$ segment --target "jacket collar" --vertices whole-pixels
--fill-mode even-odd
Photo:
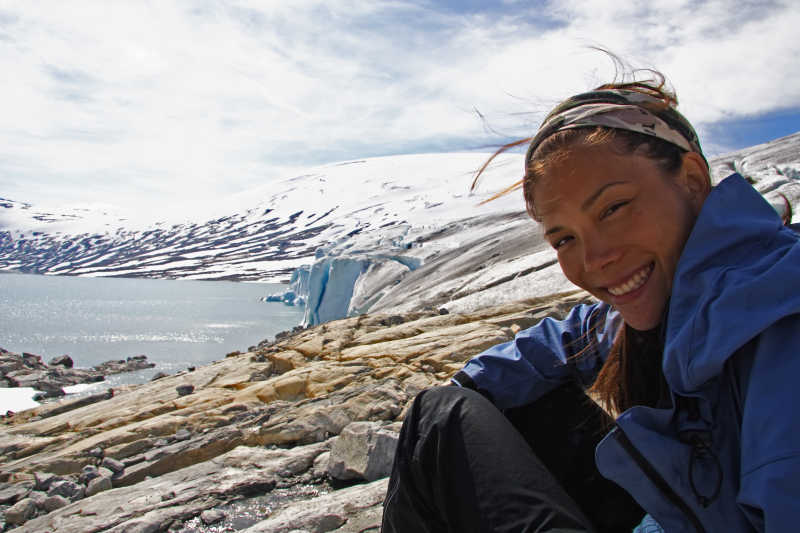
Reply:
[[[703,206],[680,258],[674,279],[669,309],[663,367],[666,379],[675,393],[684,394],[699,390],[708,380],[721,373],[724,363],[736,350],[782,317],[800,312],[800,241],[795,233],[783,226],[776,212],[751,185],[738,174],[734,174],[712,189]]]

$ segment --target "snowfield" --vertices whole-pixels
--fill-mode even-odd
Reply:
[[[305,324],[313,324],[370,311],[398,312],[425,307],[467,311],[492,304],[574,289],[561,273],[552,250],[543,239],[537,225],[526,216],[521,191],[481,205],[489,196],[518,180],[522,172],[522,154],[504,154],[488,169],[475,193],[468,192],[474,173],[489,155],[482,152],[394,156],[346,162],[317,167],[300,176],[268,184],[226,200],[228,204],[244,206],[234,213],[211,220],[174,224],[158,223],[147,225],[105,210],[75,209],[60,211],[36,209],[33,204],[0,198],[0,270],[46,274],[253,281],[292,281],[286,294],[276,296],[289,303],[306,304]],[[794,223],[800,219],[800,133],[713,159],[711,163],[715,183],[735,170],[749,178],[780,214],[785,212],[787,200],[795,210]]]

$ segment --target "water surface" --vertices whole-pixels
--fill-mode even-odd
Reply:
[[[16,353],[29,352],[41,355],[46,362],[58,355],[69,354],[78,367],[90,367],[110,359],[121,359],[142,354],[157,365],[155,369],[108,378],[111,384],[139,382],[149,379],[157,370],[170,373],[224,358],[225,354],[237,350],[245,351],[248,347],[300,323],[304,310],[275,302],[262,302],[259,298],[284,289],[281,284],[242,283],[218,281],[191,281],[0,274],[0,347]]]

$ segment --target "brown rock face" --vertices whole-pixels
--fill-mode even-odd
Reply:
[[[321,466],[333,438],[352,422],[372,422],[377,434],[397,430],[406,405],[422,389],[443,383],[471,357],[489,346],[512,339],[515,330],[526,328],[548,315],[562,315],[587,295],[580,293],[514,303],[469,314],[410,313],[402,315],[363,315],[307,329],[273,343],[262,343],[258,350],[228,357],[203,367],[136,386],[123,387],[90,403],[63,408],[67,401],[50,403],[0,422],[0,477],[11,502],[22,500],[36,473],[52,473],[77,483],[85,467],[105,460],[116,467],[109,481],[95,481],[88,496],[51,511],[26,504],[12,513],[20,531],[166,530],[187,522],[203,531],[202,511],[222,507],[234,499],[267,497],[272,491],[299,491],[307,501],[309,490],[296,488],[312,482],[323,499],[319,506],[297,503],[292,498],[276,499],[285,509],[261,525],[254,524],[252,531],[287,531],[325,526],[329,530],[346,531],[357,523],[366,528],[380,516],[382,481],[349,489],[362,504],[346,506],[347,494],[319,485],[326,469]],[[224,527],[233,511],[225,509],[213,527]],[[317,507],[328,515],[312,514]],[[178,394],[190,386],[192,394]]]

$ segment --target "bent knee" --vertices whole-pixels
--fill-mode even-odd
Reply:
[[[464,387],[451,385],[435,387],[420,392],[415,399],[410,412],[417,421],[426,424],[435,423],[456,418],[484,417],[502,413],[489,400],[478,392]]]

